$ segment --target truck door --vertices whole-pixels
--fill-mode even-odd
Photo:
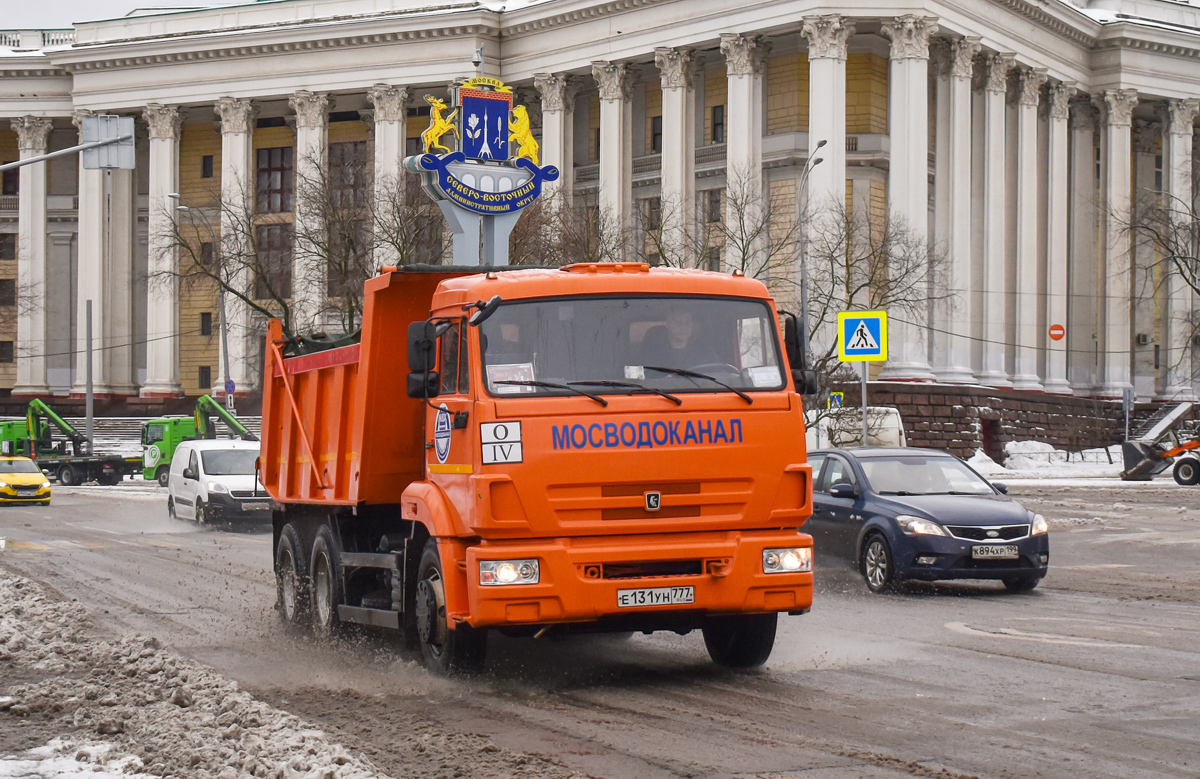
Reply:
[[[471,410],[470,383],[468,365],[467,334],[461,322],[455,324],[442,335],[439,344],[439,395],[431,401],[437,410],[427,409],[427,440],[431,440],[433,447],[428,450],[427,461],[430,478],[450,494],[465,490],[463,505],[472,505],[474,501],[469,500],[470,478],[473,468],[474,446],[470,426],[465,423]]]

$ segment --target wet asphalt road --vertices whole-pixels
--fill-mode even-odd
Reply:
[[[164,496],[60,491],[51,507],[0,507],[1,564],[83,602],[108,631],[146,633],[213,666],[275,704],[314,721],[351,748],[368,748],[379,765],[399,776],[403,760],[388,761],[389,733],[417,716],[441,721],[447,729],[482,734],[504,746],[551,757],[570,770],[598,777],[963,777],[1200,777],[1200,490],[1167,485],[1057,488],[1015,483],[1010,491],[1053,521],[1051,574],[1033,594],[1009,596],[997,583],[912,586],[897,594],[871,597],[855,573],[836,561],[818,559],[818,593],[812,614],[782,619],[774,656],[760,673],[738,674],[711,666],[697,634],[537,641],[496,638],[491,642],[488,675],[467,682],[434,679],[387,640],[371,638],[333,648],[285,638],[275,622],[268,528],[210,529],[167,518]]]

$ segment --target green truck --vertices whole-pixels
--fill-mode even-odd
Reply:
[[[44,472],[57,479],[59,483],[68,486],[94,480],[102,484],[117,484],[125,475],[135,473],[141,464],[141,458],[116,455],[95,454],[90,451],[86,437],[63,419],[43,401],[35,398],[27,405],[26,419],[0,422],[0,453],[31,457]],[[60,440],[54,440],[54,429],[64,437]]]
[[[198,397],[192,416],[169,416],[149,420],[143,425],[142,436],[143,453],[142,470],[145,480],[156,479],[161,486],[166,486],[172,457],[179,444],[188,440],[216,438],[217,429],[214,417],[225,424],[234,437],[249,441],[258,441],[257,437],[239,421],[237,417],[209,395]]]

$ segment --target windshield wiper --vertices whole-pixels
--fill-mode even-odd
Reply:
[[[571,387],[578,386],[598,386],[620,388],[628,388],[643,393],[650,393],[657,394],[673,402],[677,405],[682,405],[682,400],[675,396],[670,394],[665,391],[631,382],[626,382],[610,380],[590,380],[588,381],[577,381],[568,383]]]
[[[605,399],[597,395],[566,384],[531,380],[509,380],[507,381],[495,381],[491,384],[503,385],[524,386],[565,390],[587,397],[598,402],[603,406],[607,407],[608,403]]]
[[[725,383],[711,376],[705,374],[683,369],[646,365],[642,367],[646,370],[651,370],[681,376],[708,380],[736,394],[749,404],[753,404],[753,399],[748,394]]]
[[[886,495],[909,496],[915,496],[931,494],[932,493],[921,493],[904,490],[881,490],[876,493]]]

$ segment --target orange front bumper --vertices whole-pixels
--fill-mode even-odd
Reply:
[[[468,614],[458,616],[474,627],[595,621],[607,617],[639,615],[645,619],[655,612],[670,614],[738,613],[800,611],[811,608],[813,581],[812,572],[765,574],[762,563],[764,548],[812,547],[812,537],[794,530],[771,530],[553,539],[489,542],[464,548]],[[479,581],[479,560],[538,559],[540,575],[537,585],[480,586]],[[694,603],[687,604],[622,608],[618,606],[618,589],[694,586]],[[701,573],[639,578],[602,578],[603,566],[618,563],[633,564],[668,561],[699,561]]]

